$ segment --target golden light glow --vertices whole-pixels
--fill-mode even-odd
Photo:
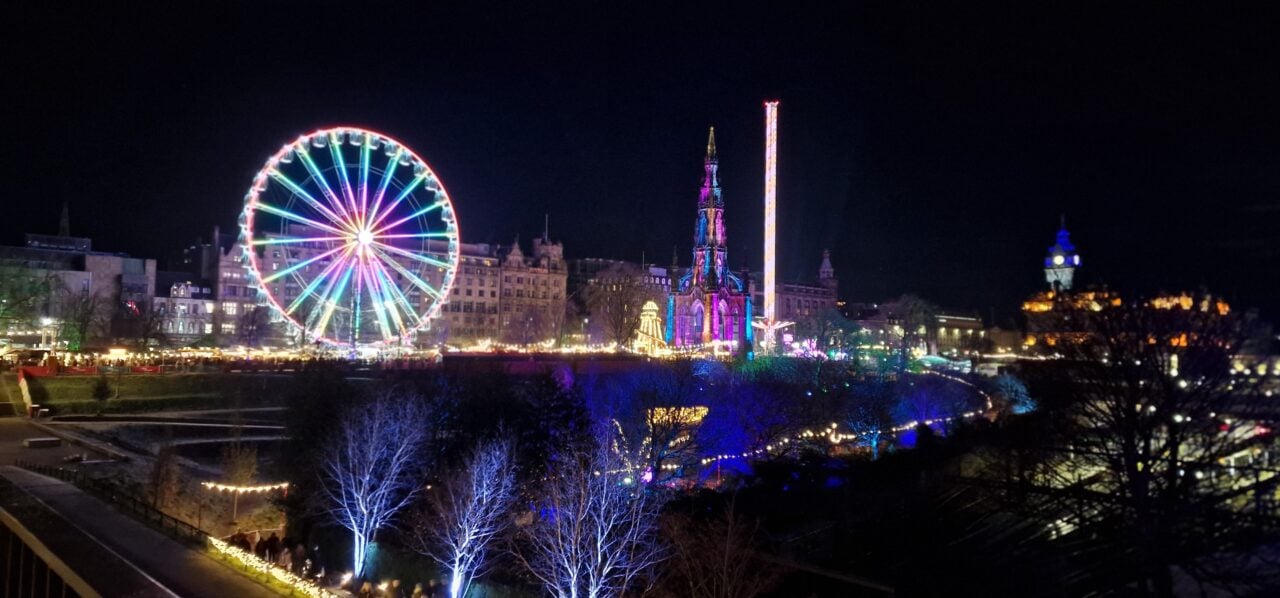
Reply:
[[[698,425],[709,412],[709,408],[704,406],[694,406],[692,407],[656,407],[649,410],[649,419],[653,424],[664,425]]]
[[[223,492],[232,492],[241,494],[248,493],[262,493],[277,490],[288,489],[289,483],[285,482],[274,484],[247,486],[230,485],[213,482],[202,482],[202,486],[212,490]]]
[[[337,598],[339,595],[320,587],[311,581],[298,576],[285,569],[276,566],[252,554],[235,547],[214,537],[208,537],[208,541],[212,550],[221,555],[234,560],[246,568],[271,577],[295,591],[304,596],[315,598]]]

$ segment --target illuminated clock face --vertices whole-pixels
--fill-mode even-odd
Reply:
[[[1061,255],[1056,255],[1053,257],[1053,261],[1054,265],[1059,265],[1059,266],[1064,264],[1064,257]]]

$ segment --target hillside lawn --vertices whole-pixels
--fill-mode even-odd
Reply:
[[[121,413],[162,410],[273,406],[282,405],[287,387],[295,380],[291,375],[235,374],[139,374],[107,375],[106,380],[112,391],[112,397],[101,403],[92,397],[100,376],[33,377],[27,379],[32,401],[56,415],[98,413]]]

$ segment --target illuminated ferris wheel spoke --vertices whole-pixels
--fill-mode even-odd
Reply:
[[[380,281],[376,275],[376,260],[366,259],[366,264],[362,266],[361,271],[364,278],[364,286],[369,289],[369,295],[374,307],[376,318],[385,339],[392,336],[385,303],[385,296],[381,288]]]
[[[393,291],[395,288],[393,284],[386,275],[384,270],[379,263],[375,263],[374,274],[378,282],[379,289],[382,296],[384,305],[393,323],[398,336],[403,336],[407,330],[404,319],[400,312],[401,305],[397,301]]]
[[[261,202],[256,205],[256,209],[302,224],[345,237],[349,237],[349,233],[336,228],[332,226],[293,213],[287,210]]]
[[[320,188],[323,194],[330,204],[338,213],[342,214],[343,219],[354,226],[354,220],[346,210],[343,202],[334,191],[329,183],[315,163],[306,147],[299,147],[297,153],[310,175]]]
[[[428,171],[413,177],[401,192],[389,203],[385,207],[381,213],[375,215],[368,228],[373,229],[378,229],[382,221],[394,211],[396,207],[406,198],[411,195],[416,188],[430,175]]]
[[[390,157],[377,191],[375,195],[373,205],[365,221],[373,222],[378,212],[387,189],[393,178],[394,173],[404,152],[404,149],[397,147],[394,155]]]
[[[341,245],[310,258],[297,263],[283,270],[275,272],[270,275],[263,278],[263,282],[269,283],[303,268],[343,250],[352,245],[349,241],[347,244]]]
[[[376,240],[372,243],[385,251],[389,251],[396,254],[437,267],[449,267],[450,265],[444,262],[419,254],[408,251]]]
[[[380,261],[375,263],[379,275],[383,282],[384,288],[394,295],[393,299],[403,308],[405,315],[415,320],[414,326],[421,324],[421,319],[416,313],[411,304],[399,287],[392,283],[390,274],[386,269],[386,265]],[[404,324],[399,323],[401,328],[403,334]]]
[[[354,264],[349,264],[332,294],[324,298],[324,309],[320,318],[316,326],[317,334],[322,337],[337,306],[337,300],[341,297],[352,277],[352,275],[356,268]],[[358,309],[353,315],[353,328],[358,326]]]
[[[394,234],[387,234],[377,235],[375,239],[391,239],[432,238],[447,238],[451,236],[449,233],[443,232],[432,232],[428,233],[416,233]]]
[[[434,288],[428,283],[410,271],[393,258],[388,258],[383,264],[390,266],[416,286],[431,295],[437,299],[443,299],[443,293]]]
[[[394,323],[396,331],[400,329],[400,320],[394,304],[386,292],[383,282],[376,269],[376,262],[371,262],[368,274],[371,298],[373,298],[375,306],[375,312],[379,318],[379,322],[382,328],[384,336],[388,338],[392,336],[392,323]]]
[[[273,169],[269,174],[273,179],[282,184],[285,188],[321,213],[333,223],[338,226],[344,226],[346,221],[325,206],[299,185],[277,169]]]
[[[350,209],[350,213],[356,222],[358,227],[362,228],[361,216],[356,205],[356,199],[351,187],[348,173],[342,150],[343,144],[338,133],[330,133],[329,138],[329,147],[331,156],[338,173],[342,191]]]
[[[350,235],[346,235],[341,237],[277,237],[265,239],[257,239],[252,241],[250,245],[257,246],[287,244],[309,243],[314,242],[323,243],[336,242],[340,241],[345,242],[352,240]]]
[[[316,301],[309,312],[306,321],[310,324],[315,322],[316,312],[316,306],[323,304],[326,297],[330,294],[337,283],[338,277],[332,275],[344,267],[354,252],[354,248],[351,248],[328,266],[314,279],[309,283],[288,307],[285,311],[285,315],[290,315],[301,306],[306,299],[313,296],[317,287],[321,284],[326,283],[323,292],[315,297]]]
[[[389,225],[383,225],[379,227],[377,223],[373,226],[378,227],[373,233],[376,235],[380,235],[386,231],[394,228],[404,223],[425,215],[433,211],[444,207],[444,202],[436,202],[413,212],[413,213]]]
[[[306,299],[310,297],[321,284],[328,282],[329,286],[326,289],[326,294],[337,280],[330,275],[339,269],[350,254],[351,249],[349,248],[347,253],[335,260],[322,271],[320,275],[315,278],[303,288],[299,295],[293,300],[285,310],[285,315],[291,315]]]
[[[368,215],[368,181],[370,157],[372,147],[370,135],[366,133],[363,137],[361,144],[361,156],[359,186],[359,197],[361,209],[360,213],[362,221],[367,221]]]

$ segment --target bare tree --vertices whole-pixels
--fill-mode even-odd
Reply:
[[[845,339],[848,335],[857,330],[858,326],[843,315],[834,305],[821,308],[806,316],[799,318],[796,324],[796,332],[799,336],[814,339],[818,350],[824,353],[831,349],[838,348],[843,348]]]
[[[591,317],[601,322],[609,339],[621,346],[628,343],[639,327],[642,306],[648,298],[649,292],[644,282],[642,270],[630,263],[617,263],[601,270],[587,288],[586,303],[591,313]]]
[[[672,575],[667,578],[659,589],[659,594],[691,598],[750,598],[770,591],[781,575],[776,567],[755,558],[758,524],[747,523],[735,514],[734,502],[731,498],[722,516],[709,521],[699,521],[687,515],[666,515],[663,520],[663,533],[672,546]]]
[[[1081,333],[1055,347],[1066,357],[1053,365],[1043,387],[1057,390],[1060,396],[1051,396],[1071,426],[1057,443],[1041,440],[1038,447],[1046,456],[1032,478],[1019,474],[1060,506],[1058,525],[1082,535],[1112,538],[1115,565],[1135,582],[1140,594],[1173,595],[1175,568],[1201,583],[1227,582],[1233,593],[1255,583],[1276,583],[1275,578],[1259,582],[1257,575],[1265,569],[1250,554],[1252,546],[1274,540],[1278,528],[1271,514],[1275,486],[1264,480],[1276,472],[1267,465],[1270,437],[1257,409],[1264,404],[1258,376],[1232,375],[1230,362],[1250,335],[1253,319],[1230,311],[1222,301],[1202,295],[1173,300],[1134,301],[1121,306],[1063,311],[1052,316],[1070,320],[1071,330]]]
[[[28,323],[34,319],[48,302],[55,288],[53,276],[23,267],[5,265],[0,267],[0,325]]]
[[[328,511],[334,521],[353,533],[353,572],[357,577],[363,574],[368,544],[373,541],[378,530],[388,525],[401,510],[412,502],[420,490],[418,453],[428,437],[428,415],[418,397],[384,390],[370,400],[357,403],[342,417],[323,452],[321,460],[321,486]]]
[[[873,461],[879,457],[883,437],[889,434],[893,424],[893,411],[894,399],[891,387],[883,382],[870,382],[861,388],[862,392],[855,393],[848,404],[844,414],[845,432],[855,434],[855,444],[868,448],[871,452]]]
[[[614,438],[610,432],[598,432],[594,449],[567,460],[565,466],[545,483],[537,501],[538,509],[532,522],[523,528],[517,556],[548,593],[559,598],[599,598],[619,596],[642,580],[652,582],[648,575],[666,556],[657,536],[659,497],[643,485],[635,482],[635,473],[625,466],[627,460],[613,450]]]
[[[253,347],[259,346],[272,335],[272,326],[270,318],[270,310],[264,306],[255,306],[247,308],[241,316],[237,330],[242,341],[246,346]]]
[[[105,300],[97,293],[78,292],[65,289],[59,292],[58,300],[61,317],[61,327],[59,337],[68,341],[69,348],[76,350],[80,349],[92,339],[101,335],[109,321],[109,302]]]
[[[507,525],[514,494],[515,480],[511,446],[507,441],[491,441],[483,444],[472,451],[457,474],[429,494],[428,509],[417,513],[411,531],[415,551],[435,559],[449,574],[449,598],[461,598],[466,595],[473,580],[485,572],[488,553],[494,541]]]
[[[181,484],[176,451],[170,442],[166,442],[159,447],[152,465],[150,480],[152,499],[152,507],[158,509],[166,509],[176,500]]]
[[[257,474],[257,450],[255,446],[244,443],[239,439],[239,433],[237,428],[234,440],[223,448],[221,458],[222,478],[225,483],[231,485],[249,485]],[[232,520],[236,519],[238,515],[238,503],[239,493],[232,492]]]
[[[124,331],[128,337],[134,340],[139,347],[145,349],[153,339],[159,344],[165,344],[167,337],[164,328],[166,313],[153,304],[127,304],[122,307],[123,325]]]
[[[911,351],[923,344],[929,349],[936,343],[936,317],[938,309],[936,305],[915,295],[907,294],[896,299],[886,307],[890,312],[890,320],[901,329],[897,334],[895,351],[897,371],[900,375],[905,372],[910,362]]]

